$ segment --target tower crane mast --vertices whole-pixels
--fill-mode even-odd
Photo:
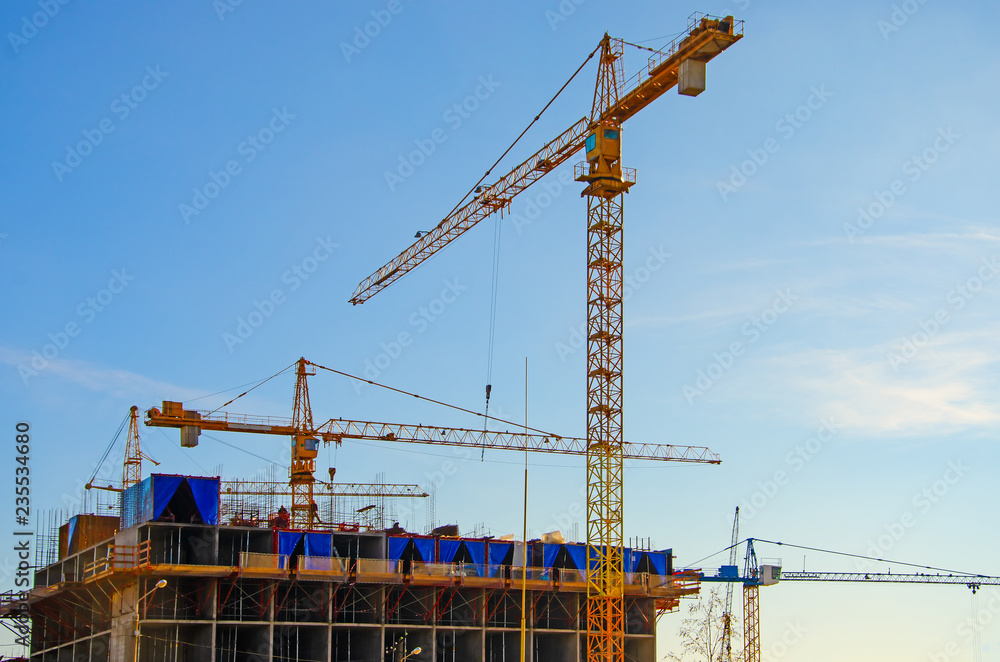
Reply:
[[[624,42],[605,34],[599,46],[599,67],[590,116],[574,122],[568,129],[494,183],[474,189],[479,194],[467,203],[464,198],[436,227],[360,283],[349,301],[359,305],[421,264],[484,219],[509,207],[513,198],[582,149],[587,160],[575,166],[575,179],[586,184],[582,195],[587,197],[587,490],[588,585],[587,610],[587,659],[591,662],[620,662],[624,660],[623,565],[622,308],[623,292],[622,197],[635,182],[635,171],[621,165],[621,125],[674,86],[683,95],[696,96],[705,89],[705,64],[742,38],[742,21],[700,14],[692,15],[684,35],[650,57],[645,77],[640,73],[628,89],[622,67]]]
[[[733,584],[729,582],[726,586],[725,607],[723,615],[723,631],[720,658],[723,662],[731,662],[732,656],[732,645],[731,647],[733,617],[732,612],[733,590]],[[739,522],[739,507],[737,506],[735,512],[729,554],[729,566],[735,569],[737,561]]]

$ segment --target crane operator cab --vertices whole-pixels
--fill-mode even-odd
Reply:
[[[582,195],[594,195],[606,198],[611,198],[626,192],[634,182],[634,169],[621,167],[621,126],[605,123],[595,125],[585,140],[586,162],[578,163],[575,169],[576,180],[589,183]]]

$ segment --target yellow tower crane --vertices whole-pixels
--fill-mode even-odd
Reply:
[[[683,95],[696,96],[705,89],[706,63],[742,38],[742,21],[697,13],[691,16],[686,33],[650,57],[647,70],[625,82],[622,65],[624,42],[605,35],[599,46],[600,61],[591,114],[577,122],[522,163],[490,185],[473,187],[477,195],[467,204],[464,199],[436,227],[359,284],[350,301],[359,305],[409,272],[485,218],[509,207],[514,197],[584,148],[587,161],[576,166],[576,179],[587,184],[582,194],[588,198],[587,312],[587,439],[588,633],[588,661],[621,662],[624,658],[622,469],[622,301],[623,297],[622,236],[622,197],[635,182],[635,170],[621,167],[621,125],[674,86]]]
[[[291,524],[293,528],[310,529],[317,520],[314,497],[315,463],[319,442],[340,444],[346,439],[416,443],[438,445],[548,452],[573,455],[588,455],[588,440],[542,433],[498,432],[445,427],[337,419],[331,419],[318,427],[313,424],[307,377],[315,374],[317,366],[301,357],[296,364],[296,386],[293,418],[267,417],[219,412],[205,412],[185,409],[180,402],[164,401],[161,408],[152,408],[146,412],[146,426],[180,428],[182,447],[195,447],[202,430],[254,433],[291,437],[290,483],[292,494]],[[619,451],[625,458],[651,460],[719,464],[720,458],[706,447],[622,443]],[[392,492],[387,496],[401,496]]]

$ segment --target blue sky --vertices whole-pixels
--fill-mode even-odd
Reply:
[[[444,216],[594,48],[604,33],[659,48],[698,10],[746,19],[746,38],[708,65],[708,91],[693,99],[668,93],[623,127],[624,163],[638,169],[638,182],[625,201],[626,274],[637,284],[625,305],[625,431],[629,440],[709,446],[724,457],[722,466],[633,466],[626,473],[626,533],[673,549],[681,567],[727,546],[734,506],[742,505],[744,535],[965,571],[997,574],[996,545],[998,378],[997,351],[1000,237],[994,201],[998,51],[987,35],[998,10],[985,2],[843,2],[818,10],[804,3],[741,0],[700,7],[674,2],[520,2],[278,3],[15,2],[0,7],[0,121],[0,306],[0,409],[9,438],[20,419],[33,426],[33,508],[69,507],[132,403],[145,409],[167,398],[215,409],[239,391],[204,397],[268,377],[301,357],[468,408],[482,409],[487,369],[494,222],[489,219],[418,270],[359,308],[346,303],[356,284]],[[575,336],[585,317],[585,208],[568,163],[514,203],[502,224],[491,410],[518,422],[524,417],[524,360],[528,358],[528,417],[534,426],[576,436],[584,434],[584,353]],[[1000,659],[1000,634],[987,590],[974,603],[963,587],[797,585],[762,592],[764,652],[777,660],[959,659],[973,654],[961,622],[975,614],[991,621],[982,633],[982,659]],[[490,452],[485,461],[435,448],[355,444],[321,454],[343,480],[437,483],[437,519],[504,533],[520,530],[521,457]],[[477,427],[476,419],[321,373],[311,386],[316,416]],[[540,455],[532,458],[529,527],[535,534],[580,523],[582,460]],[[209,440],[183,453],[174,435],[146,429],[142,440],[163,471],[234,476],[261,471],[264,461]],[[595,70],[592,62],[515,149],[511,167],[588,112]],[[234,412],[289,415],[293,380],[285,374],[240,401]],[[761,556],[782,556],[788,568],[853,570],[854,561],[761,546]],[[246,436],[226,439],[258,455],[280,459],[284,441]],[[663,618],[659,655],[670,651],[682,614]],[[628,50],[626,74],[646,64],[643,54]],[[792,630],[805,632],[786,651],[773,646]],[[4,508],[0,526],[11,531],[13,513]],[[437,474],[451,460],[455,474]]]

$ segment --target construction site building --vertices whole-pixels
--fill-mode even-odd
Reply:
[[[78,516],[65,525],[57,561],[36,570],[34,588],[26,594],[8,594],[0,607],[0,617],[27,610],[31,621],[30,660],[40,662],[110,661],[317,661],[512,662],[520,658],[522,588],[525,592],[527,661],[572,662],[586,659],[586,545],[576,543],[508,540],[408,534],[397,527],[369,532],[343,523],[314,532],[220,523],[219,479],[155,475],[124,495],[120,530],[94,543],[93,534],[117,528],[115,517],[94,515]],[[655,626],[658,615],[675,608],[680,598],[698,593],[698,576],[673,572],[671,550],[627,550],[625,659],[638,662],[655,661]]]

